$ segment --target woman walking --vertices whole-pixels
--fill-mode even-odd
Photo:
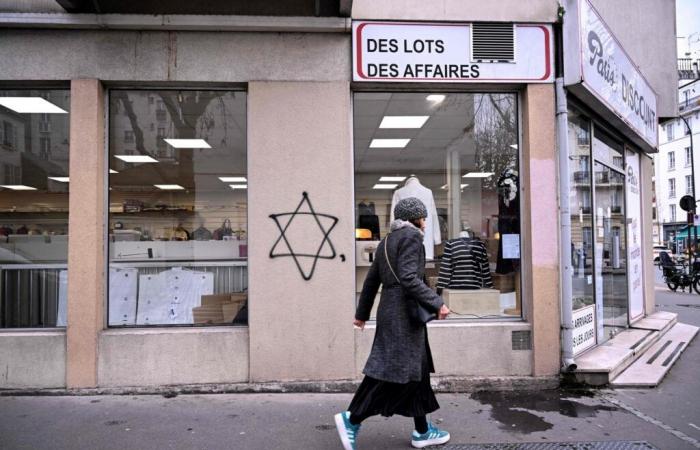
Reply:
[[[376,332],[371,352],[363,371],[365,377],[358,389],[347,411],[335,415],[336,426],[345,450],[355,450],[358,431],[363,420],[377,414],[388,417],[396,414],[414,418],[415,429],[411,436],[411,446],[418,448],[447,443],[450,438],[449,433],[436,427],[426,419],[426,415],[438,409],[439,405],[430,384],[430,373],[434,371],[425,323],[417,317],[419,307],[435,313],[438,319],[444,319],[450,312],[438,295],[424,283],[425,257],[423,234],[427,212],[425,205],[418,199],[411,197],[399,201],[394,208],[395,219],[391,224],[391,231],[378,246],[375,259],[365,281],[355,315],[354,326],[363,329],[369,317],[379,286],[383,286],[376,321]]]

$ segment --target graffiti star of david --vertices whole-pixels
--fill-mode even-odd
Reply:
[[[326,214],[317,213],[314,209],[311,203],[307,192],[303,192],[302,199],[295,210],[291,213],[271,214],[269,217],[274,220],[280,232],[280,235],[275,242],[270,252],[270,258],[285,257],[292,257],[303,279],[309,281],[312,277],[319,259],[334,259],[337,255],[334,247],[329,237],[330,234],[338,222],[339,218]],[[312,216],[315,222],[321,231],[322,237],[318,246],[315,254],[296,253],[293,246],[289,241],[288,236],[285,234],[297,217],[305,215]],[[300,259],[311,258],[313,262],[308,272],[303,269]],[[326,229],[321,220],[321,218],[332,221]],[[281,251],[277,251],[278,245],[283,247]],[[284,218],[288,217],[286,224]]]

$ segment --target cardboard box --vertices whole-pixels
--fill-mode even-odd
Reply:
[[[245,303],[246,299],[228,302],[221,305],[223,319],[223,323],[232,323],[234,319]]]
[[[501,292],[504,293],[512,292],[516,290],[515,283],[515,273],[508,274],[504,274],[492,273],[492,276],[494,287]]]
[[[195,324],[217,324],[224,323],[224,319],[221,305],[209,305],[203,306],[196,307],[192,309],[194,321]]]
[[[443,293],[443,297],[447,306],[456,313],[461,314],[471,314],[477,316],[484,316],[501,315],[500,298],[500,292],[495,289],[456,290],[453,289],[444,289]]]
[[[231,301],[231,294],[216,294],[212,295],[201,295],[201,306],[220,306],[224,303]]]

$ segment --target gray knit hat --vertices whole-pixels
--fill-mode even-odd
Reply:
[[[427,210],[424,204],[418,199],[414,197],[409,197],[398,201],[394,208],[394,213],[395,219],[410,221],[416,220],[422,218],[427,218]]]

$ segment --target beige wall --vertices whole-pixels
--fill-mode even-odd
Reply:
[[[249,354],[248,329],[244,327],[213,327],[205,329],[197,328],[172,328],[113,330],[105,331],[100,335],[99,374],[99,387],[132,386],[150,386],[180,384],[226,383],[248,382],[249,376],[248,368]]]
[[[559,245],[557,168],[555,146],[554,85],[528,85],[522,97],[523,166],[520,171],[524,191],[522,208],[523,240],[523,289],[531,303],[526,304],[527,317],[533,328],[533,376],[555,375],[559,370],[560,338],[560,300],[559,277]]]
[[[72,80],[71,86],[70,143],[70,177],[69,228],[68,267],[67,338],[66,384],[69,388],[92,387],[97,385],[98,334],[104,326],[105,278],[105,253],[104,249],[106,192],[105,187],[104,93],[100,81],[92,79]]]
[[[438,0],[434,1],[410,0],[354,0],[352,4],[352,19],[420,20],[455,21],[491,21],[524,22],[554,22],[557,18],[558,1],[554,0],[525,1],[517,0],[506,0],[486,2],[458,0]]]
[[[19,331],[15,332],[3,331],[0,335],[0,389],[45,388],[62,388],[66,386],[66,336],[64,330],[54,331]]]
[[[251,82],[249,86],[248,109],[249,221],[250,225],[249,274],[250,377],[252,381],[280,380],[350,379],[354,372],[354,353],[352,319],[354,312],[354,224],[350,89],[347,82],[319,83],[295,83]],[[269,214],[293,212],[302,199],[302,192],[308,192],[315,212],[329,214],[340,219],[329,237],[338,255],[343,254],[347,259],[319,260],[312,280],[304,280],[290,257],[270,259],[270,252],[280,233]],[[314,252],[321,242],[322,234],[310,216],[298,216],[286,233],[296,252]],[[313,260],[303,257],[299,262],[308,269]],[[276,251],[287,252],[286,247],[280,245]],[[326,228],[330,220],[322,218]]]

